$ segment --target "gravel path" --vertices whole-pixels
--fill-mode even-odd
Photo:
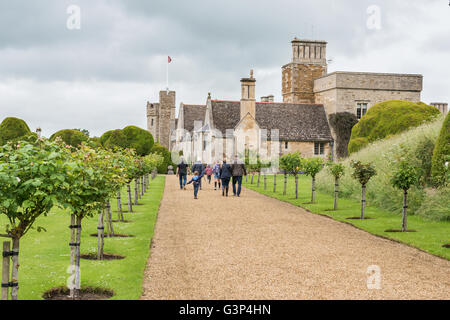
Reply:
[[[220,192],[207,185],[199,194],[199,200],[193,200],[192,185],[185,191],[178,190],[176,177],[168,176],[153,239],[151,254],[145,274],[143,299],[395,299],[450,299],[450,262],[398,243],[376,237],[350,226],[322,216],[311,214],[298,207],[263,196],[245,188],[240,198],[222,197]],[[367,268],[375,264],[381,268],[381,289],[367,289],[368,274]]]

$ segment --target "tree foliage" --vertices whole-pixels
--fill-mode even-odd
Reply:
[[[371,163],[367,163],[365,164],[359,161],[351,161],[351,166],[354,170],[352,174],[352,177],[358,181],[363,186],[365,186],[369,181],[372,177],[376,175],[376,171],[374,167]]]
[[[171,154],[168,149],[158,143],[155,143],[151,151],[152,154],[156,154],[161,156],[164,160],[160,162],[157,167],[158,173],[163,174],[167,174],[169,165],[172,165]]]
[[[432,120],[441,113],[435,107],[427,105],[421,102],[416,103],[408,101],[398,100],[389,100],[372,106],[356,125],[352,128],[351,138],[348,146],[348,150],[350,154],[360,150],[370,143],[404,131],[412,127],[416,127],[425,122]]]
[[[296,153],[292,153],[286,154],[281,157],[280,158],[279,162],[280,164],[280,168],[286,172],[287,173],[296,176],[303,168],[303,161],[299,152],[294,152]]]
[[[345,171],[345,167],[343,164],[339,163],[332,162],[328,162],[327,164],[328,172],[337,180],[341,178],[344,175]]]
[[[343,158],[348,156],[348,145],[351,137],[352,129],[358,122],[358,120],[355,114],[347,112],[341,112],[339,113],[331,114],[329,120],[330,124],[335,132],[336,134],[336,154],[338,158]]]
[[[321,158],[315,157],[317,158],[311,158],[305,159],[303,160],[303,164],[302,166],[305,174],[310,176],[314,179],[318,173],[324,168],[323,159]]]
[[[65,151],[56,143],[40,140],[38,144],[23,142],[16,144],[9,143],[0,148],[0,213],[5,214],[9,221],[6,232],[11,236],[20,239],[32,227],[34,222],[40,215],[48,213],[56,203],[58,196],[69,192],[70,186],[68,182],[68,166]]]
[[[414,185],[418,183],[419,173],[418,168],[412,165],[407,161],[401,161],[398,166],[397,170],[396,170],[391,178],[391,184],[396,188],[406,191],[410,189]]]

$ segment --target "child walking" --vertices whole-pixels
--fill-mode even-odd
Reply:
[[[194,189],[194,199],[198,199],[197,194],[198,196],[198,191],[200,187],[201,180],[204,174],[204,173],[199,174],[198,170],[197,172],[196,170],[193,177],[187,184],[187,185],[193,183]]]

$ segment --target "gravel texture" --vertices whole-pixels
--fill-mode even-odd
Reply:
[[[298,207],[244,189],[240,198],[230,195],[227,199],[205,182],[198,200],[193,199],[192,185],[185,191],[180,190],[176,176],[168,176],[155,230],[150,257],[144,279],[144,293],[141,299],[354,299],[450,299],[450,262],[404,245],[377,237],[346,224],[321,216],[309,213]],[[368,289],[367,282],[369,275],[367,270],[370,265],[379,265],[381,272],[381,289]]]

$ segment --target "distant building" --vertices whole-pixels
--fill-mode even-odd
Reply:
[[[211,135],[220,133],[224,146],[223,150],[232,149],[234,154],[239,152],[236,148],[237,132],[245,132],[245,148],[259,150],[271,146],[270,130],[279,129],[279,142],[278,155],[298,151],[305,157],[321,156],[325,158],[333,153],[333,141],[337,138],[327,122],[331,113],[348,112],[355,114],[359,120],[372,105],[391,99],[398,99],[419,102],[421,98],[423,76],[418,74],[403,74],[352,72],[327,72],[326,41],[301,40],[296,38],[292,41],[292,61],[282,67],[282,90],[283,102],[274,102],[274,95],[260,97],[262,102],[256,102],[256,80],[251,72],[250,77],[241,79],[241,101],[213,100],[209,94],[205,105],[180,104],[179,117],[175,120],[175,92],[160,91],[160,103],[147,104],[148,129],[160,143],[172,149],[175,144],[183,143],[183,148],[190,148],[185,144],[190,144],[192,149],[199,149],[196,141],[202,141],[200,150],[204,150],[208,144],[205,139],[211,139]],[[262,139],[261,134],[267,130],[267,139]],[[215,158],[220,159],[225,155],[216,153]],[[175,128],[177,133],[168,138]],[[267,145],[262,145],[261,140],[267,140]],[[184,136],[189,132],[189,140]]]
[[[448,110],[448,103],[438,102],[432,102],[429,104],[435,107],[443,114],[447,114]]]

